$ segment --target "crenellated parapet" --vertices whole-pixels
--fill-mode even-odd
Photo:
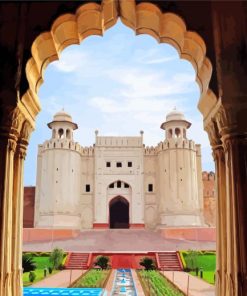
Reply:
[[[74,140],[64,139],[51,139],[46,141],[41,145],[39,145],[39,152],[42,152],[46,150],[55,149],[62,149],[74,151],[81,153],[82,152],[82,148],[79,143],[72,141]]]
[[[202,173],[202,180],[208,181],[211,180],[215,180],[215,173],[211,171],[210,172],[204,171]]]
[[[91,147],[81,147],[81,155],[84,156],[93,156],[94,154],[94,147],[90,146]]]
[[[198,156],[202,155],[201,154],[201,145],[199,144],[194,144],[196,143],[192,140],[184,139],[180,138],[178,139],[174,138],[170,138],[165,140],[162,142],[158,143],[158,145],[154,147],[153,146],[149,146],[145,147],[144,151],[144,155],[158,155],[161,151],[165,151],[171,149],[186,149],[191,150],[197,153]]]
[[[145,147],[144,151],[144,155],[148,155],[146,156],[153,155],[157,155],[157,145],[156,147],[152,146],[148,146],[146,147]]]

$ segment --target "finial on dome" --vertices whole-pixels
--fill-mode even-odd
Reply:
[[[97,130],[95,130],[95,136],[98,136],[99,131]]]
[[[141,130],[140,131],[141,136],[143,136],[144,132],[145,131]]]

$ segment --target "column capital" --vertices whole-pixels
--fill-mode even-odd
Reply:
[[[13,140],[17,141],[18,138],[20,133],[21,126],[24,120],[24,116],[23,115],[18,107],[10,106],[4,106],[4,107],[1,111],[0,129],[0,137],[13,139]]]
[[[212,109],[210,113],[204,121],[204,129],[208,132],[210,143],[213,149],[213,150],[222,145],[226,148],[225,145],[227,139],[230,138],[234,139],[234,138],[238,141],[245,139],[247,137],[246,126],[247,107],[247,103],[243,104],[224,104],[220,98]]]
[[[3,140],[2,142],[12,151],[18,150],[22,155],[27,148],[29,141],[30,135],[33,130],[33,126],[25,117],[25,115],[17,105],[17,107],[11,106],[5,106],[0,112],[2,116],[0,122],[0,136]]]

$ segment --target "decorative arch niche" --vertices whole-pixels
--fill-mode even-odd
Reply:
[[[212,72],[212,66],[210,61],[206,55],[206,45],[202,38],[195,32],[188,30],[185,23],[182,18],[173,13],[162,13],[158,7],[151,3],[140,3],[136,5],[134,0],[115,1],[113,0],[104,0],[102,4],[92,3],[87,3],[82,5],[76,10],[75,14],[66,13],[58,17],[53,23],[49,32],[42,32],[34,41],[31,48],[32,57],[28,61],[26,65],[26,74],[29,85],[29,89],[24,95],[22,99],[30,103],[34,100],[36,107],[36,115],[40,110],[40,106],[38,96],[38,90],[44,80],[44,72],[48,64],[55,60],[59,60],[59,56],[63,49],[72,44],[80,44],[83,40],[89,36],[96,35],[103,36],[104,31],[116,24],[118,17],[127,26],[134,30],[136,35],[143,34],[147,34],[153,37],[160,43],[167,43],[175,47],[179,54],[180,58],[188,60],[192,65],[196,73],[196,80],[200,89],[200,100],[198,106],[199,109],[204,115],[209,113],[210,107],[216,103],[216,96],[208,87]]]

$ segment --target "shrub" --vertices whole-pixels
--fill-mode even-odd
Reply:
[[[198,257],[200,253],[199,251],[192,250],[188,250],[186,257],[188,258],[186,258],[187,264],[187,268],[189,268],[191,270],[195,270],[198,264]]]
[[[154,263],[153,259],[148,257],[145,257],[141,259],[139,264],[145,268],[145,270],[154,270],[156,268]]]
[[[34,281],[36,277],[36,275],[34,271],[30,271],[29,276],[29,278],[30,282],[34,282]]]
[[[29,254],[23,254],[22,258],[22,262],[23,272],[25,272],[34,271],[36,268],[36,264],[33,259],[33,257]]]
[[[53,266],[53,269],[58,269],[58,266],[59,268],[60,264],[62,264],[64,253],[64,251],[62,249],[56,248],[51,252],[50,257],[49,259]]]
[[[49,274],[52,274],[53,268],[52,267],[48,267]]]
[[[98,256],[96,259],[95,263],[93,264],[96,266],[98,266],[102,269],[107,269],[108,267],[109,257],[105,256]]]

